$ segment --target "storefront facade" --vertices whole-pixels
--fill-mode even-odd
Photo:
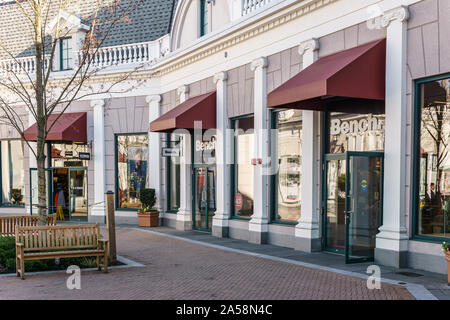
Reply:
[[[322,250],[340,253],[347,262],[372,261],[385,265],[410,267],[445,273],[445,266],[440,247],[441,242],[448,239],[448,216],[446,202],[445,134],[436,137],[445,127],[422,129],[419,136],[414,128],[424,122],[417,117],[426,111],[427,122],[434,123],[432,118],[445,112],[431,105],[433,96],[446,106],[446,72],[450,71],[448,60],[441,58],[439,65],[432,63],[434,53],[443,52],[442,38],[427,39],[434,49],[430,50],[421,43],[423,29],[445,27],[442,10],[450,9],[440,1],[411,1],[407,4],[388,2],[373,6],[361,3],[352,19],[345,17],[351,1],[332,1],[326,4],[322,2],[309,11],[298,3],[283,8],[274,6],[266,21],[246,25],[241,21],[231,24],[229,36],[214,31],[203,40],[172,48],[176,54],[154,67],[161,72],[162,93],[159,109],[163,115],[187,99],[216,89],[216,185],[215,210],[211,227],[199,228],[216,236],[240,239],[255,243],[269,243],[309,252]],[[333,65],[333,55],[366,48],[374,44],[383,46],[380,65],[372,70],[359,66],[345,65],[327,80],[328,90],[315,96],[296,98],[297,93],[286,91],[285,95],[298,99],[279,106],[271,103],[271,94],[299,74],[304,70],[325,58]],[[209,192],[203,190],[208,170],[198,169],[197,164],[185,164],[182,150],[178,161],[187,167],[180,170],[180,198],[192,196],[193,204],[164,212],[164,224],[183,230],[196,229],[196,213]],[[176,16],[171,36],[174,44],[185,41],[187,34],[178,35],[180,17]],[[229,45],[227,39],[241,39],[250,26],[262,33],[255,32],[245,40]],[[171,182],[164,173],[161,178],[162,190],[171,190]],[[298,13],[274,28],[270,22],[293,13]],[[188,1],[180,6],[180,15],[188,13]],[[316,88],[304,83],[303,92],[316,92]],[[426,7],[436,9],[427,15]],[[187,145],[179,143],[181,150]],[[430,97],[420,97],[419,92]],[[223,49],[215,51],[215,45]],[[311,26],[305,31],[304,24]]]
[[[258,7],[236,0],[210,2],[200,6],[198,1],[180,0],[174,11],[169,36],[171,54],[159,56],[139,77],[149,77],[150,82],[136,91],[78,102],[68,112],[86,112],[86,144],[67,143],[90,154],[90,160],[66,169],[68,180],[74,175],[75,203],[86,203],[87,213],[82,217],[93,222],[104,222],[104,192],[115,191],[116,223],[137,224],[136,210],[140,207],[139,190],[150,187],[156,190],[161,224],[181,230],[198,230],[259,244],[269,243],[307,252],[326,251],[342,254],[342,259],[348,262],[369,261],[395,267],[409,267],[442,273],[446,271],[440,243],[450,238],[447,139],[450,122],[447,116],[450,94],[449,22],[450,8],[446,0],[370,1],[338,0],[271,0]],[[28,212],[32,198],[32,170],[34,166],[28,148],[24,147],[24,188],[18,182],[17,174],[3,184],[3,151],[2,156],[2,189],[24,190],[25,208],[8,208]],[[67,167],[56,158],[48,163],[54,174]],[[15,138],[2,133],[2,143]]]

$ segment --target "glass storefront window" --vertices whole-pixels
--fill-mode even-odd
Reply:
[[[327,153],[334,154],[340,154],[349,151],[384,151],[384,132],[385,114],[359,114],[335,112],[330,112],[328,115],[328,124],[329,136]]]
[[[169,197],[168,208],[169,211],[177,211],[180,206],[180,161],[179,157],[168,157],[168,161],[167,161],[169,169],[168,172],[168,193]],[[168,147],[173,148],[181,148],[179,135],[175,134],[168,134]]]
[[[51,143],[51,166],[55,168],[70,167],[88,167],[88,160],[79,160],[79,153],[88,153],[88,146],[83,144],[63,144]]]
[[[278,169],[273,186],[274,188],[274,211],[273,220],[278,220],[295,222],[300,218],[301,210],[301,153],[302,147],[301,143],[302,121],[302,111],[291,109],[275,112],[275,129],[277,129],[275,144],[278,156]]]
[[[128,209],[138,209],[141,207],[140,196],[140,190],[148,187],[147,177],[148,159],[148,133],[143,134],[136,134],[116,135],[116,156],[117,162],[116,166],[117,180],[117,208]]]
[[[253,193],[253,167],[251,164],[253,145],[254,125],[254,117],[247,117],[234,120],[233,125],[234,133],[235,137],[234,142],[234,186],[232,209],[233,215],[248,218],[253,214],[253,202],[254,198]]]
[[[435,81],[431,81],[424,83],[419,86],[420,102],[420,135],[418,153],[419,185],[417,189],[419,199],[417,221],[417,231],[419,235],[423,235],[439,237],[450,237],[450,231],[450,145],[450,78]]]
[[[0,168],[1,166],[1,206],[24,206],[24,155],[23,141],[19,140],[3,140],[0,145],[1,161]]]

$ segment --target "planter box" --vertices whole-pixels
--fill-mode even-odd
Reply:
[[[153,212],[138,213],[139,225],[141,227],[157,227],[159,223],[159,212],[155,211]]]

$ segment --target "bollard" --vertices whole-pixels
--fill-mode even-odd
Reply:
[[[117,258],[116,251],[116,238],[115,229],[114,196],[114,192],[110,191],[105,193],[106,213],[106,223],[108,232],[109,248],[109,260],[112,263],[116,262]]]

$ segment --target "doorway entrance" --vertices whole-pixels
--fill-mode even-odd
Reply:
[[[46,169],[48,211],[50,214],[57,213],[57,220],[66,221],[88,221],[88,203],[87,190],[88,186],[87,177],[87,168],[83,167],[76,167],[70,168],[65,167],[61,168],[52,168]],[[37,214],[38,197],[37,169],[31,169],[31,214]]]
[[[383,159],[385,155],[381,152],[347,152],[343,154],[329,154],[325,155],[324,177],[325,181],[324,200],[324,248],[328,251],[345,254],[346,263],[369,261],[373,261],[376,235],[382,222]]]
[[[193,175],[193,209],[193,229],[211,232],[212,226],[212,219],[216,210],[216,200],[215,196],[216,184],[216,166],[202,166],[200,167],[195,167]]]

